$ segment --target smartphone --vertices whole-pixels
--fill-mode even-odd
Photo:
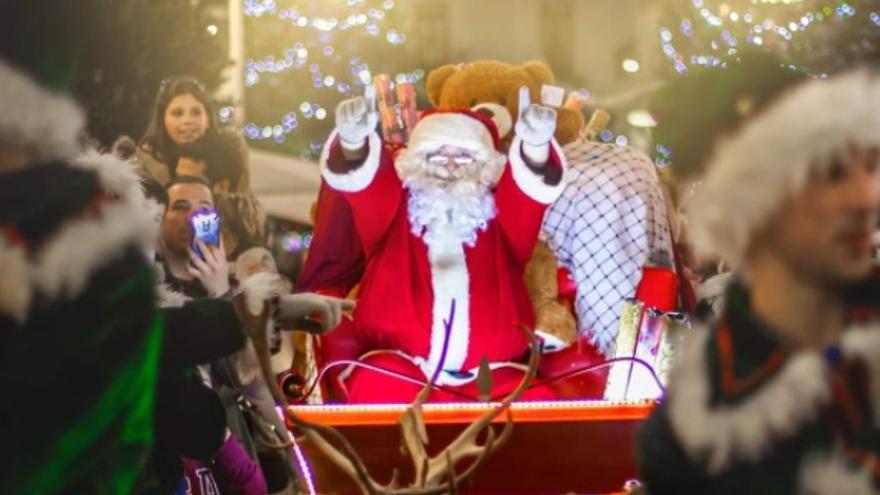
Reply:
[[[202,208],[192,213],[189,218],[189,224],[192,234],[192,249],[201,259],[205,259],[204,255],[197,245],[197,241],[201,241],[207,245],[219,246],[221,237],[221,221],[220,216],[216,209],[212,208]]]

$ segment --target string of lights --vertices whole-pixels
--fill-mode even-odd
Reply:
[[[735,56],[743,43],[759,46],[783,46],[815,25],[831,20],[844,21],[857,15],[856,8],[846,1],[840,1],[809,9],[802,0],[752,0],[746,8],[739,10],[728,3],[722,3],[711,9],[704,0],[692,0],[689,7],[694,10],[693,18],[701,20],[706,29],[701,32],[712,32],[708,46],[688,57],[674,45],[676,35],[670,26],[661,26],[659,33],[661,48],[666,57],[671,60],[674,70],[682,75],[695,66],[719,67],[724,65],[723,59],[727,56]],[[695,22],[689,18],[681,19],[678,27],[679,37],[690,44],[695,37]],[[880,26],[880,12],[867,11],[860,14],[867,16],[875,26]]]
[[[274,0],[245,0],[242,7],[245,15],[252,22],[268,22],[281,23],[290,34],[291,42],[277,54],[245,59],[243,78],[245,86],[250,91],[258,91],[262,85],[277,86],[279,77],[295,73],[310,81],[313,90],[330,92],[325,96],[301,96],[302,100],[293,102],[274,122],[246,122],[243,134],[250,140],[272,140],[280,144],[307,120],[321,121],[327,118],[329,103],[361,93],[364,86],[372,83],[373,72],[368,62],[354,55],[345,62],[344,56],[350,55],[351,43],[339,45],[338,37],[346,33],[376,39],[384,39],[390,46],[400,46],[406,42],[406,35],[397,29],[384,26],[388,20],[388,14],[395,6],[394,0],[385,0],[370,7],[365,0],[348,0],[344,3],[351,11],[339,16],[339,7],[312,8],[310,12],[298,5],[281,5]],[[418,82],[425,76],[424,70],[418,70],[396,74],[395,82]],[[231,109],[225,116],[222,108],[221,118],[231,118]],[[292,93],[303,94],[301,86],[297,86],[298,92],[291,88]],[[331,9],[335,15],[326,15]]]

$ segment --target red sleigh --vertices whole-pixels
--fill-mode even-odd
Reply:
[[[514,430],[508,441],[489,457],[464,493],[620,493],[627,481],[636,477],[634,444],[638,427],[650,412],[654,402],[602,401],[608,370],[603,357],[584,339],[565,349],[542,355],[534,383],[553,388],[558,396],[569,400],[514,402],[508,409]],[[349,320],[333,332],[321,338],[315,348],[321,379],[314,385],[326,400],[324,405],[293,405],[289,408],[300,420],[331,428],[342,435],[349,448],[329,452],[317,446],[315,437],[301,443],[301,462],[307,473],[307,490],[319,493],[356,493],[362,489],[353,479],[360,477],[341,469],[337,453],[343,450],[357,452],[370,476],[382,482],[389,480],[396,469],[402,482],[410,482],[414,476],[413,468],[401,453],[401,433],[397,424],[413,411],[409,404],[355,404],[349,402],[344,374],[364,353]],[[323,190],[316,216],[329,221],[317,222],[316,238],[328,242],[338,258],[326,264],[313,260],[321,269],[322,284],[305,284],[304,291],[330,286],[339,288],[319,292],[345,298],[361,268],[338,260],[361,260],[356,240],[329,227],[351,221],[334,215],[344,215],[347,208],[332,208],[338,199],[332,191]],[[435,454],[454,437],[485,418],[499,404],[481,401],[475,394],[458,402],[428,403],[420,406],[425,433],[431,442],[428,454]],[[637,295],[644,303],[670,311],[676,304],[679,280],[671,270],[645,269]],[[572,308],[576,288],[564,268],[558,272],[560,299]],[[504,423],[505,417],[493,418],[493,423]]]
[[[465,493],[619,493],[628,481],[636,477],[634,445],[637,429],[653,407],[653,401],[613,402],[601,400],[607,376],[604,358],[584,339],[565,349],[543,355],[535,383],[550,386],[565,400],[514,403],[509,409],[515,432],[507,443],[490,457]],[[315,406],[295,405],[290,407],[300,418],[334,428],[343,434],[364,460],[365,465],[376,479],[389,479],[395,469],[404,480],[413,473],[398,451],[399,440],[398,423],[408,410],[408,404],[348,404],[343,372],[357,362],[362,353],[351,324],[348,320],[332,333],[322,338],[316,351],[322,375],[319,385],[324,396],[339,404]],[[476,396],[457,402],[422,405],[426,434],[441,446],[498,404],[480,402]],[[357,493],[357,484],[312,443],[304,442],[303,462],[307,465],[311,483],[317,493]],[[661,309],[675,307],[678,279],[673,271],[659,269],[645,269],[638,296],[645,302]],[[572,304],[575,289],[566,270],[559,269],[560,297]]]

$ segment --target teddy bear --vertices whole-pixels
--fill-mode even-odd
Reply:
[[[549,66],[539,61],[532,61],[519,65],[513,65],[497,61],[483,60],[468,63],[443,65],[429,72],[426,85],[429,100],[434,107],[440,109],[457,109],[470,108],[486,114],[494,120],[502,138],[507,137],[507,144],[512,135],[511,131],[518,111],[518,94],[521,86],[528,87],[532,101],[541,101],[542,86],[555,84],[555,77]],[[562,146],[577,139],[579,131],[584,127],[584,119],[579,111],[569,108],[557,108],[557,123],[555,138]]]
[[[444,65],[429,72],[427,79],[428,98],[434,107],[440,109],[456,109],[469,108],[485,114],[495,122],[504,145],[508,146],[518,110],[518,95],[521,87],[527,87],[532,101],[540,101],[543,85],[554,85],[555,78],[551,68],[541,61],[531,61],[518,65],[490,60],[484,60],[467,63]],[[577,328],[572,308],[560,294],[566,294],[566,289],[560,290],[560,280],[565,285],[565,276],[558,277],[557,261],[553,252],[544,241],[539,241],[525,272],[526,285],[535,310],[537,334],[542,338],[545,350],[558,350],[569,346],[576,340]],[[576,140],[585,122],[580,111],[565,107],[556,108],[557,116],[556,140],[563,146]]]

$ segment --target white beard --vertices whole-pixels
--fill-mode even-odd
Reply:
[[[487,229],[489,221],[495,217],[496,211],[494,196],[490,188],[482,183],[480,176],[481,164],[473,164],[460,177],[450,181],[438,178],[430,173],[427,166],[403,179],[404,185],[409,190],[408,207],[408,216],[412,232],[423,239],[429,246],[453,240],[471,247],[475,245],[479,233]]]

